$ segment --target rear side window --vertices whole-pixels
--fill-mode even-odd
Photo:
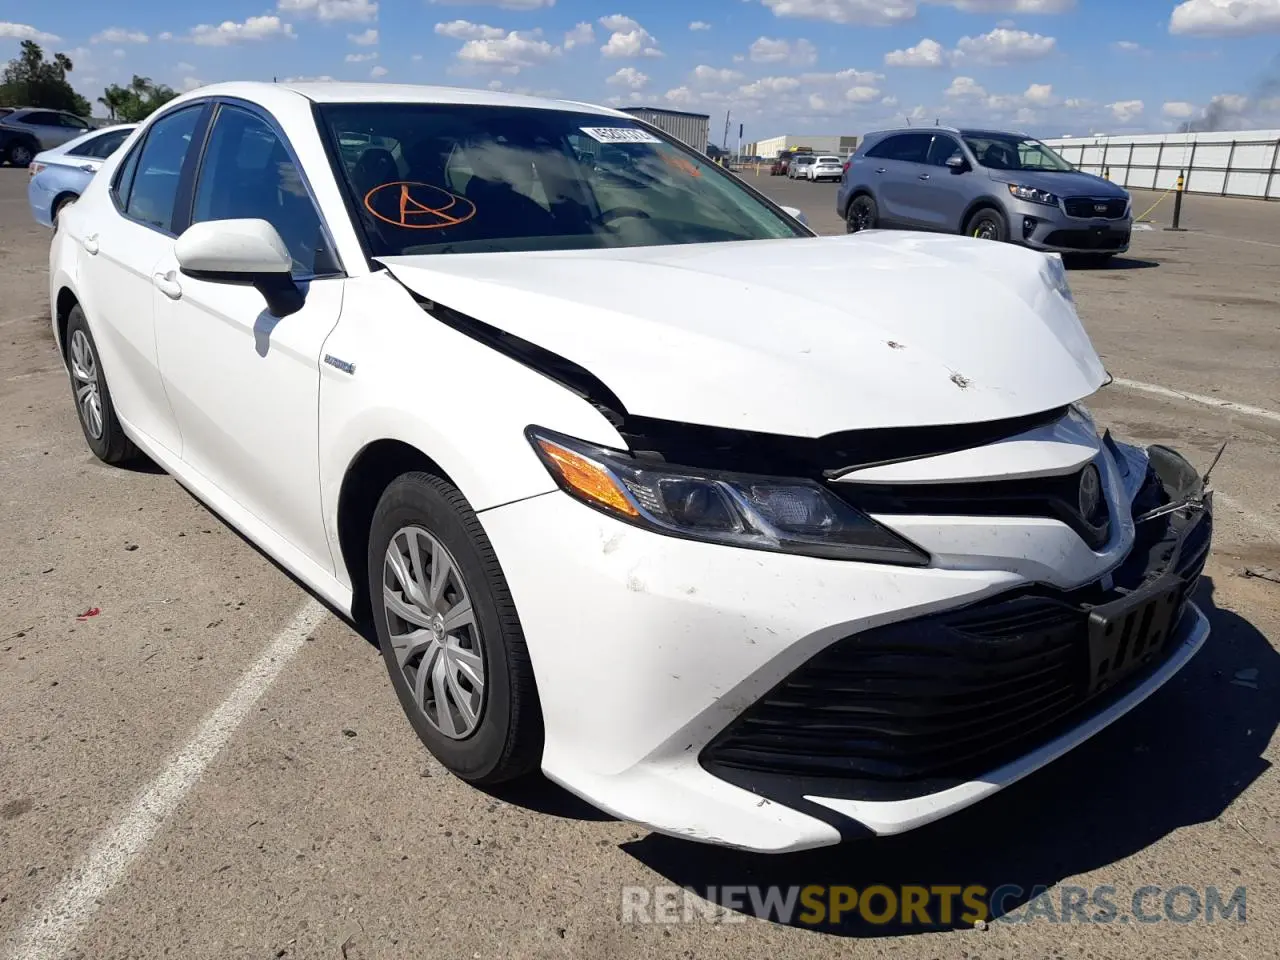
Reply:
[[[152,125],[139,151],[135,151],[136,169],[123,171],[119,186],[126,187],[126,178],[130,181],[127,193],[120,193],[123,211],[133,219],[165,231],[170,230],[181,172],[203,105],[194,105],[165,116]]]
[[[891,136],[868,151],[867,156],[876,158],[918,163],[925,163],[932,139],[932,135],[911,133]]]
[[[15,122],[19,122],[30,125],[51,126],[60,126],[61,122],[57,114],[43,111],[34,111],[21,116],[22,117]]]
[[[99,159],[104,159],[116,151],[132,131],[125,129],[102,134],[84,141],[67,154],[71,156]]]

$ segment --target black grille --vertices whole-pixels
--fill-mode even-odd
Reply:
[[[1047,246],[1086,251],[1091,250],[1111,250],[1123,248],[1130,243],[1130,231],[1097,228],[1095,229],[1068,229],[1053,231],[1044,241]]]
[[[1126,638],[1143,658],[1135,672],[1099,685],[1090,658],[1090,611],[1127,595],[1171,585],[1174,610],[1170,628],[1186,615],[1185,603],[1205,564],[1211,536],[1211,516],[1207,512],[1144,523],[1129,562],[1114,573],[1114,586],[1091,585],[1069,593],[1040,588],[850,636],[825,649],[743,713],[702,751],[701,761],[713,774],[753,790],[777,781],[786,791],[867,799],[896,799],[923,795],[982,776],[1047,741],[1113,701],[1168,658],[1176,629]],[[1138,618],[1137,634],[1145,631],[1149,616]]]
[[[1065,198],[1063,202],[1066,213],[1071,217],[1091,219],[1095,218],[1118,219],[1123,218],[1128,207],[1128,201],[1122,198],[1110,199],[1095,199],[1083,197]]]

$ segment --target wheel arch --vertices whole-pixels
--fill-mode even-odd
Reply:
[[[51,222],[55,221],[57,213],[60,207],[67,202],[79,199],[80,194],[72,190],[63,190],[56,195],[50,205],[50,218]]]
[[[66,333],[69,320],[69,314],[74,307],[79,305],[79,300],[70,287],[65,285],[59,288],[55,301],[54,312],[54,324],[56,341],[59,354],[65,361],[66,353]]]
[[[842,218],[847,218],[849,209],[855,199],[861,196],[866,196],[875,201],[874,195],[869,187],[861,184],[850,191],[842,207],[839,212]]]
[[[955,228],[957,233],[963,233],[966,227],[975,214],[981,209],[988,208],[995,210],[1005,220],[1006,226],[1009,226],[1009,219],[1007,214],[996,198],[990,195],[983,195],[970,203],[963,213],[960,221]]]

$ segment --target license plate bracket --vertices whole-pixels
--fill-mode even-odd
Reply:
[[[1157,660],[1164,651],[1175,626],[1183,592],[1181,582],[1172,577],[1164,577],[1154,583],[1123,598],[1094,608],[1089,616],[1089,669],[1088,694],[1093,695],[1113,686],[1142,667]]]

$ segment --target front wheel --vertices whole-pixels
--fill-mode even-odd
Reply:
[[[28,167],[34,156],[32,149],[28,145],[21,143],[14,143],[9,148],[6,158],[11,165],[23,168]]]
[[[985,208],[976,212],[970,219],[964,231],[968,236],[978,239],[1002,242],[1007,239],[1008,233],[1003,216],[997,211],[991,208]]]
[[[445,767],[464,780],[481,785],[501,783],[534,771],[541,761],[543,725],[534,676],[515,605],[494,552],[474,511],[460,492],[445,479],[422,471],[399,476],[382,494],[373,516],[368,547],[369,588],[378,640],[394,689],[408,718],[426,747]]]
[[[854,198],[847,208],[846,215],[846,231],[851,234],[876,228],[878,220],[878,208],[873,198],[864,194]]]

